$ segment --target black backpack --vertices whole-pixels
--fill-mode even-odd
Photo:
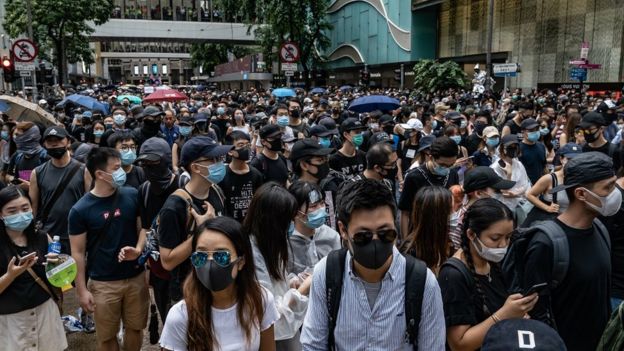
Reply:
[[[523,292],[522,282],[525,275],[524,268],[526,253],[530,243],[536,234],[542,233],[548,237],[553,244],[553,266],[552,279],[549,283],[549,287],[552,292],[565,278],[570,262],[570,255],[567,237],[562,228],[555,221],[545,221],[543,222],[538,222],[533,226],[529,228],[519,228],[512,236],[511,243],[502,265],[502,271],[510,292]],[[598,219],[594,219],[593,223],[594,231],[598,231],[610,253],[611,247],[610,240],[608,232],[604,225]]]
[[[405,281],[405,305],[406,331],[405,340],[412,344],[414,350],[418,350],[418,334],[421,317],[422,302],[427,274],[427,268],[424,262],[408,255],[404,255],[406,260]],[[335,350],[334,330],[335,330],[341,298],[345,262],[347,250],[343,248],[329,253],[326,263],[326,296],[327,308],[329,319],[328,350]]]

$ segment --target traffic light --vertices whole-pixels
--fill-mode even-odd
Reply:
[[[362,85],[367,86],[368,86],[370,79],[370,74],[368,71],[364,70],[360,70],[360,80]]]
[[[14,81],[15,79],[15,68],[13,62],[11,58],[7,56],[3,56],[2,61],[2,65],[4,77],[5,82],[9,83]]]
[[[394,72],[394,80],[397,81],[401,81],[401,69],[395,69]]]

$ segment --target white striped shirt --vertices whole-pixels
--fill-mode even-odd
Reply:
[[[362,280],[352,272],[351,255],[347,252],[342,292],[336,327],[334,331],[336,350],[413,350],[412,346],[405,341],[406,329],[404,310],[406,260],[395,247],[391,266],[383,278],[381,290],[371,311]],[[323,258],[315,267],[307,313],[303,325],[301,340],[304,351],[327,350],[328,336],[328,318],[325,275],[327,258]],[[421,317],[418,336],[418,350],[426,351],[445,351],[446,330],[440,288],[433,273],[428,269],[423,297]]]

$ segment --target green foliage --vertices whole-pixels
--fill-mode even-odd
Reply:
[[[438,90],[443,90],[451,88],[463,88],[470,82],[466,74],[456,62],[452,61],[446,61],[441,63],[433,60],[422,60],[417,62],[413,69],[414,73],[414,88],[427,92],[434,92]]]
[[[32,16],[32,25],[34,40],[39,45],[41,53],[48,53],[51,48],[54,52],[52,60],[57,67],[61,81],[63,81],[66,64],[83,61],[87,63],[93,62],[93,54],[89,46],[89,35],[93,33],[95,29],[87,22],[92,22],[96,25],[104,24],[108,20],[113,8],[113,0],[30,0]],[[5,17],[2,25],[6,31],[13,39],[28,33],[29,20],[26,11],[28,0],[7,0],[5,4]]]
[[[231,52],[237,59],[253,52],[249,47],[236,46],[228,44],[196,43],[191,46],[191,61],[193,66],[197,67],[201,66],[205,75],[206,74],[214,70],[215,66],[222,63],[228,62],[228,52]]]

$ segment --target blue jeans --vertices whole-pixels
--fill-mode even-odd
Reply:
[[[622,303],[623,299],[612,297],[610,299],[612,311],[615,311],[619,306]]]

